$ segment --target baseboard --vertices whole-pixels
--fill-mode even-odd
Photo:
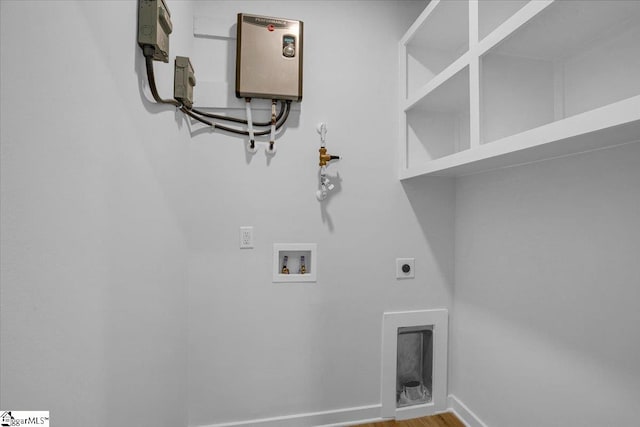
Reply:
[[[447,399],[448,407],[467,427],[488,427],[485,423],[462,402],[455,395],[449,394]]]
[[[221,423],[206,425],[199,427],[241,427],[245,426],[260,427],[296,427],[305,426],[328,427],[342,427],[360,424],[384,421],[380,416],[382,404],[371,405],[318,412],[242,421]],[[488,427],[482,420],[454,395],[449,394],[447,398],[447,412],[452,412],[468,427]]]
[[[362,423],[380,421],[381,404],[367,406],[355,407],[326,411],[285,416],[224,423],[212,424],[199,427],[238,427],[242,426],[263,427],[289,427],[312,426],[332,427],[347,426]]]

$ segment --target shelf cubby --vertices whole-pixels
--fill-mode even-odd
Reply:
[[[400,43],[401,91],[408,91],[401,96],[400,137],[400,180],[422,175],[462,175],[632,142],[640,141],[640,10],[640,1],[553,0],[515,1],[471,1],[431,2]],[[410,71],[403,74],[412,54],[407,43],[419,37],[422,41],[416,46],[447,45],[432,34],[428,18],[448,16],[454,26],[469,19],[465,37],[471,35],[468,51],[461,53],[459,45],[450,47],[450,64],[432,69],[434,74],[419,84],[410,84]],[[449,17],[441,7],[456,2],[457,14],[448,8]],[[424,37],[436,37],[430,45]],[[447,22],[439,22],[440,27],[447,27]],[[429,56],[429,47],[421,53]]]
[[[407,168],[411,168],[424,162],[437,159],[469,148],[470,141],[469,120],[469,67],[465,67],[449,79],[409,106],[406,110],[407,142],[406,152]]]
[[[528,3],[528,0],[482,0],[478,2],[478,39],[482,40],[489,34],[510,17]]]
[[[404,38],[402,44],[406,54],[405,58],[406,78],[405,97],[422,87],[468,51],[469,43],[468,7],[465,2],[432,0],[428,5]]]
[[[632,97],[640,94],[640,2],[590,2],[587,8],[581,1],[556,1],[481,57],[481,143],[487,143]]]

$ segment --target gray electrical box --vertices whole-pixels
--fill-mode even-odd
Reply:
[[[146,44],[154,47],[154,52],[153,59],[158,61],[169,62],[169,36],[172,31],[172,25],[169,12],[164,0],[139,0],[138,23],[138,43],[143,49]]]
[[[196,84],[194,70],[188,57],[176,56],[174,67],[174,98],[182,103],[189,108],[191,108],[193,104],[193,89]]]
[[[303,22],[301,21],[239,13],[237,24],[236,87],[236,96],[240,98],[248,97],[253,98],[279,99],[297,101],[302,100],[302,64],[303,42]]]

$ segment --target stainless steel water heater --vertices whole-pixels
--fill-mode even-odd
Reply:
[[[301,101],[302,97],[302,63],[303,41],[303,22],[301,21],[239,13],[237,25],[236,86],[236,96],[240,98],[259,98]]]

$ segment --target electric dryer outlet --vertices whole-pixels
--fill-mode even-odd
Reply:
[[[415,258],[396,258],[396,279],[411,279],[415,278]]]

